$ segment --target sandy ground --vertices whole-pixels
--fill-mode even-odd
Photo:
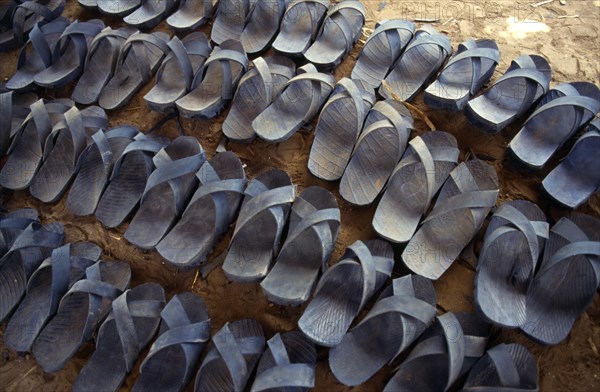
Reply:
[[[421,18],[437,19],[436,28],[450,36],[454,47],[467,38],[496,38],[502,57],[493,79],[498,78],[514,58],[521,54],[541,54],[549,60],[553,68],[552,86],[560,82],[587,81],[599,84],[600,42],[598,38],[600,18],[600,1],[567,0],[564,6],[558,1],[532,8],[533,1],[485,1],[477,4],[458,1],[364,1],[368,11],[367,27],[373,28],[376,20],[396,18],[416,19]],[[65,209],[66,196],[56,204],[42,204],[30,196],[27,191],[4,193],[4,206],[10,210],[23,207],[35,207],[44,222],[59,221],[65,223],[67,241],[91,240],[104,248],[103,258],[126,260],[133,269],[133,286],[143,282],[158,282],[164,286],[169,296],[185,290],[192,290],[207,302],[214,333],[227,321],[250,317],[260,320],[268,338],[276,332],[294,329],[303,308],[282,307],[268,303],[259,286],[228,282],[219,268],[194,284],[195,271],[183,272],[164,264],[158,253],[138,250],[122,239],[126,224],[114,230],[106,230],[92,217],[78,218]],[[539,380],[542,391],[567,391],[600,390],[600,299],[597,295],[592,306],[582,315],[565,341],[554,347],[540,347],[518,332],[494,329],[490,344],[518,342],[527,346],[539,360]],[[553,222],[568,212],[552,206],[540,192],[540,181],[553,165],[539,172],[531,172],[521,167],[505,154],[505,146],[519,129],[518,123],[493,136],[481,133],[467,122],[463,114],[429,110],[423,103],[421,93],[414,102],[439,129],[451,132],[458,140],[463,160],[468,153],[484,158],[498,170],[501,186],[499,202],[523,197],[539,204]],[[228,144],[241,158],[250,177],[267,168],[276,167],[286,170],[300,190],[312,185],[321,185],[334,193],[342,211],[342,227],[331,263],[336,263],[346,246],[359,239],[376,238],[370,225],[375,207],[357,208],[345,203],[337,192],[338,183],[329,183],[316,179],[306,169],[313,133],[298,133],[284,143],[272,144],[257,141],[249,145]],[[54,374],[44,374],[30,355],[22,355],[6,350],[0,342],[0,388],[7,391],[50,390],[68,390],[93,350],[93,343],[86,344],[62,370]],[[436,283],[439,311],[473,311],[473,258],[480,245],[481,232],[474,244]],[[173,139],[181,132],[197,137],[209,155],[213,154],[221,138],[220,128],[226,112],[213,121],[182,121],[171,120],[158,132]],[[401,358],[360,387],[348,388],[336,382],[327,365],[327,350],[320,349],[316,391],[364,391],[381,390]],[[150,88],[149,84],[124,109],[110,114],[110,125],[133,124],[144,130],[150,129],[163,116],[148,110],[141,98]],[[1,55],[0,80],[5,80],[15,71],[17,51]],[[89,19],[100,15],[80,8],[75,0],[69,0],[64,15],[73,19]],[[336,79],[349,75],[358,51],[356,47],[335,72]],[[578,210],[600,217],[600,195],[596,195]],[[73,86],[58,90],[40,92],[45,97],[69,97]],[[137,367],[122,386],[127,391],[136,380]],[[231,230],[210,257],[217,255],[227,246]],[[114,27],[120,25],[119,19],[104,17],[105,23]],[[423,121],[417,120],[416,134],[428,129]],[[556,157],[565,156],[570,146],[566,145]],[[156,30],[169,31],[163,22]]]

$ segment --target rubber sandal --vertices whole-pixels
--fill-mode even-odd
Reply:
[[[357,241],[348,247],[341,259],[324,273],[319,282],[312,300],[305,309],[298,322],[299,329],[312,341],[321,346],[332,347],[340,343],[354,319],[372,297],[383,285],[391,275],[394,263],[394,252],[390,244],[382,240],[370,240],[366,241]]]
[[[158,152],[153,159],[156,168],[148,178],[144,191],[142,195],[139,208],[129,225],[124,236],[131,244],[143,249],[153,249],[166,234],[183,211],[198,182],[196,173],[206,159],[204,150],[196,138],[189,136],[180,136]]]
[[[222,43],[220,47],[215,47],[201,70],[196,73],[189,93],[175,102],[180,114],[189,118],[201,117],[210,119],[216,116],[232,98],[239,81],[248,68],[248,59],[239,41],[227,40]]]
[[[408,244],[402,254],[402,259],[407,267],[415,273],[433,280],[438,279],[452,264],[456,260],[460,253],[471,241],[482,225],[486,217],[496,202],[499,191],[498,179],[495,169],[481,160],[475,159],[459,165],[451,172],[440,191],[434,206]]]
[[[99,11],[104,14],[114,16],[125,16],[131,13],[141,6],[143,0],[94,0]]]
[[[153,28],[165,18],[171,11],[176,4],[176,0],[164,0],[158,1],[146,0],[142,0],[140,6],[122,19],[128,25],[147,30]]]
[[[468,39],[459,45],[455,54],[444,67],[434,82],[426,88],[424,95],[424,101],[430,108],[441,109],[455,112],[463,109],[471,97],[475,95],[492,76],[500,59],[500,53],[495,40],[485,39],[474,40]]]
[[[274,39],[279,30],[280,24],[288,4],[291,0],[274,0],[272,1],[258,1],[252,6],[252,10],[241,34],[239,38],[247,54],[256,54],[268,50],[271,43]]]
[[[52,49],[52,64],[35,75],[34,80],[35,84],[48,88],[55,88],[63,86],[78,78],[83,72],[86,58],[89,46],[96,35],[105,27],[103,22],[97,19],[93,19],[88,21],[75,21],[65,28],[61,36]]]
[[[115,162],[109,177],[109,182],[98,202],[95,212],[96,218],[105,226],[111,228],[119,226],[132,212],[138,204],[143,194],[148,178],[155,168],[152,159],[156,153],[166,146],[168,142],[139,133],[130,144],[129,143]]]
[[[539,207],[532,203],[524,200],[517,200],[504,203],[495,212],[491,219],[485,234],[477,265],[474,295],[476,308],[485,319],[495,325],[507,328],[516,328],[524,324],[527,318],[526,309],[527,293],[537,265],[539,257],[542,253],[548,234],[549,227],[544,214]]]
[[[48,0],[43,2],[33,1],[16,1],[11,16],[12,25],[10,29],[0,33],[0,51],[7,51],[22,46],[27,39],[30,32],[37,24],[44,24],[56,19],[62,14],[65,4],[65,0]]]
[[[239,41],[245,25],[257,3],[257,0],[220,0],[215,13],[215,17],[212,24],[211,35],[211,41],[219,46],[224,42],[228,40]]]
[[[487,325],[473,314],[463,313],[454,314],[450,312],[436,318],[436,323],[425,332],[404,362],[400,365],[392,378],[384,388],[384,392],[411,391],[446,391],[463,375],[470,370],[480,357],[484,354],[489,332]]]
[[[241,78],[230,109],[222,125],[222,130],[225,136],[231,140],[242,142],[250,142],[257,136],[252,126],[252,121],[275,100],[285,85],[296,74],[296,67],[293,61],[286,57],[277,56],[259,57],[252,61],[254,66]]]
[[[349,331],[337,346],[331,348],[329,356],[329,365],[337,380],[348,386],[356,386],[366,381],[387,364],[389,364],[410,346],[427,328],[433,322],[436,312],[436,299],[435,290],[431,281],[416,275],[409,275],[392,280],[392,285],[387,287],[373,307],[361,322]]]
[[[205,305],[201,298],[190,292],[174,295],[161,312],[161,322],[158,337],[151,347],[140,368],[140,374],[132,389],[133,392],[138,392],[155,390],[160,391],[182,391],[190,381],[206,342],[210,339],[211,331],[208,313]],[[166,370],[164,364],[168,364]]]
[[[165,305],[165,295],[164,290],[158,283],[145,283],[126,291],[112,302],[112,310],[99,329],[96,339],[96,349],[80,372],[72,387],[73,392],[94,390],[111,391],[118,391],[126,376],[133,370],[140,353],[149,343],[157,331],[160,323],[160,315]]]
[[[32,352],[41,368],[48,373],[58,371],[65,365],[84,343],[90,340],[100,323],[111,309],[111,303],[116,298],[128,287],[131,277],[131,271],[128,263],[117,261],[99,261],[86,269],[85,279],[77,281],[62,298],[57,313],[44,328],[33,343]]]
[[[327,264],[334,249],[340,226],[340,211],[334,196],[325,189],[317,186],[313,186],[303,190],[293,203],[291,210],[289,227],[286,239],[280,250],[273,268],[260,284],[269,301],[282,305],[298,305],[307,301],[317,281],[320,271],[326,270]],[[288,278],[294,276],[293,281]]]
[[[279,250],[283,230],[286,224],[291,204],[295,198],[295,189],[288,174],[281,170],[273,169],[261,174],[249,182],[244,193],[244,198],[225,260],[222,267],[225,274],[229,280],[237,282],[252,283],[262,280],[267,274]]]
[[[394,65],[408,44],[414,36],[415,31],[415,27],[414,23],[406,20],[394,19],[396,20],[385,20],[377,23],[375,29],[368,38],[360,52],[351,73],[351,78],[374,90],[380,87],[382,81],[386,76]]]
[[[425,25],[416,31],[414,38],[408,45],[402,55],[384,80],[389,87],[390,91],[386,88],[379,87],[379,93],[386,99],[396,98],[403,101],[409,101],[426,86],[429,82],[437,73],[448,57],[452,52],[452,47],[449,38],[445,35],[441,34],[430,25]]]
[[[432,200],[452,170],[456,167],[460,153],[456,139],[451,134],[440,131],[430,131],[418,136],[411,140],[401,160],[394,169],[376,209],[373,219],[373,227],[379,236],[395,243],[401,243],[408,242],[414,234],[423,216],[428,210]]]
[[[204,25],[212,16],[218,5],[218,0],[201,0],[201,5],[198,4],[198,0],[180,0],[178,10],[166,19],[167,24],[172,28],[176,30],[195,30]]]
[[[551,76],[550,66],[545,59],[537,55],[521,55],[513,61],[503,76],[496,81],[492,86],[481,95],[470,100],[465,109],[465,115],[471,123],[487,133],[497,133],[528,111],[548,90]]]
[[[179,38],[175,37],[168,43],[171,53],[165,57],[157,72],[155,86],[144,96],[144,100],[151,110],[162,112],[175,108],[175,101],[187,94],[190,90],[194,76],[201,68],[209,56],[211,49],[207,39],[204,33],[195,32],[185,36],[180,42]]]
[[[525,122],[521,129],[515,136],[508,145],[509,150],[521,162],[536,169],[542,168],[559,148],[591,120],[600,109],[600,90],[596,85],[586,82],[560,84],[549,91],[540,101],[536,109]]]
[[[77,162],[75,170],[77,174],[70,189],[67,200],[67,207],[69,211],[78,216],[85,216],[93,214],[109,179],[113,166],[116,160],[140,132],[132,126],[120,126],[107,131],[101,130],[92,135],[92,142],[82,152]]]
[[[254,119],[252,126],[259,137],[270,142],[279,142],[287,139],[304,126],[310,123],[319,112],[335,86],[335,79],[331,74],[321,73],[311,64],[306,64],[298,69],[298,74],[287,82],[283,91],[263,112]]]
[[[119,54],[123,45],[130,36],[138,31],[137,30],[125,27],[114,30],[108,26],[96,35],[90,45],[86,56],[84,70],[75,87],[71,96],[74,101],[78,103],[87,105],[96,103],[102,90],[109,80],[113,75]]]
[[[24,208],[0,215],[0,258],[6,254],[12,246],[20,234],[32,223],[40,221],[36,210],[32,208]]]
[[[58,223],[43,225],[38,222],[31,222],[15,240],[9,249],[0,260],[0,322],[5,320],[21,301],[26,292],[27,282],[34,272],[50,254],[53,249],[61,245],[64,238],[64,227]]]
[[[34,341],[46,323],[56,314],[61,298],[75,282],[85,277],[85,270],[97,261],[101,254],[101,248],[91,242],[79,242],[62,246],[53,250],[51,256],[43,261],[29,279],[27,285],[27,293],[13,315],[4,332],[4,344],[11,349],[18,352],[25,352],[30,351]]]
[[[313,44],[308,48],[304,54],[305,59],[319,68],[331,69],[337,66],[349,53],[360,37],[366,20],[366,12],[363,4],[359,1],[346,0],[336,4],[328,10]]]
[[[319,178],[331,181],[340,179],[349,161],[355,144],[361,132],[369,110],[376,100],[374,92],[363,89],[354,81],[344,77],[337,84],[328,100],[321,111],[316,127],[315,133],[308,160],[308,168],[311,173]]]
[[[317,353],[314,345],[298,331],[292,331],[276,334],[267,341],[267,347],[258,364],[256,376],[250,391],[255,392],[291,389],[300,392],[306,392],[315,387]]]
[[[167,44],[169,37],[166,33],[160,32],[149,33],[151,34],[141,33],[132,34],[122,46],[117,61],[114,74],[104,87],[99,95],[98,102],[100,106],[107,110],[112,110],[120,108],[129,102],[139,89],[151,80],[152,76],[159,66],[164,57],[169,51]]]
[[[6,87],[11,90],[24,90],[33,88],[35,75],[52,65],[53,61],[52,51],[65,29],[70,24],[69,20],[63,17],[59,17],[46,24],[36,24],[30,32],[28,41],[25,43],[19,53],[16,71],[6,83]]]
[[[54,203],[60,199],[74,175],[80,154],[91,141],[94,133],[109,126],[105,111],[96,106],[91,106],[82,110],[73,107],[64,113],[64,119],[55,125],[51,133],[46,139],[43,160],[29,187],[31,195],[44,203]]]
[[[11,91],[0,94],[0,157],[5,156],[7,151],[11,144],[14,134],[16,134],[31,111],[29,106],[38,100],[37,94],[29,93],[21,94]]]
[[[240,392],[244,391],[249,378],[257,364],[265,346],[265,340],[262,328],[258,321],[251,319],[243,319],[231,323],[227,322],[213,337],[212,346],[202,363],[196,377],[194,391],[229,391]]]
[[[292,0],[287,7],[281,22],[279,33],[272,44],[273,49],[279,53],[294,58],[302,57],[308,48],[310,47],[319,31],[321,24],[329,8],[332,6],[330,0]]]
[[[187,269],[198,266],[205,261],[207,256],[222,237],[228,230],[229,226],[236,218],[242,201],[246,180],[243,165],[239,159],[234,153],[225,151],[214,156],[210,161],[204,162],[196,174],[199,185],[178,222],[158,244],[156,249],[162,257],[178,268]]]
[[[0,171],[0,185],[5,188],[15,190],[26,189],[30,184],[42,161],[46,138],[51,132],[55,124],[64,118],[64,114],[73,106],[73,102],[66,99],[59,99],[47,102],[41,99],[30,105],[30,113],[23,122],[17,133],[13,135],[12,142],[8,150],[9,157]]]
[[[521,327],[523,332],[538,343],[549,345],[559,343],[567,337],[575,321],[593,301],[597,289],[600,284],[599,278],[600,274],[599,262],[600,258],[600,220],[594,217],[582,214],[572,214],[571,216],[560,219],[551,229],[542,260],[530,286],[526,303],[527,319]]]
[[[487,351],[470,370],[464,385],[461,391],[466,392],[492,392],[496,391],[529,392],[535,392],[539,391],[537,365],[535,357],[523,346],[517,343],[506,344],[502,343]]]
[[[564,160],[547,175],[542,182],[543,189],[552,199],[561,205],[573,209],[577,208],[587,201],[592,195],[600,190],[600,177],[598,171],[592,168],[598,167],[598,159],[600,151],[600,120],[596,120],[589,125],[589,130],[576,141],[572,149]]]
[[[364,124],[363,130],[356,143],[350,159],[341,179],[339,191],[342,198],[355,205],[368,205],[375,200],[384,187],[406,149],[412,125],[412,118],[406,107],[401,111],[390,105],[376,105],[373,115],[369,114]],[[376,120],[383,113],[384,119]]]

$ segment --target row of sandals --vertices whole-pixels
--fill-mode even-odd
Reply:
[[[58,223],[41,224],[34,209],[22,209],[3,215],[0,221],[2,255],[0,261],[1,321],[9,320],[3,338],[6,346],[20,352],[30,351],[46,372],[58,371],[95,335],[95,351],[81,370],[72,390],[118,390],[144,350],[158,333],[140,367],[140,374],[133,387],[134,391],[161,390],[182,391],[191,380],[206,342],[213,341],[196,374],[194,390],[244,390],[261,391],[291,386],[305,391],[315,386],[316,351],[314,343],[330,347],[329,363],[336,378],[347,385],[359,385],[414,344],[409,356],[400,364],[384,390],[446,390],[468,372],[463,390],[503,387],[537,391],[537,371],[534,357],[520,344],[501,344],[486,351],[490,329],[477,315],[465,313],[447,313],[436,317],[436,295],[431,281],[415,274],[395,279],[386,287],[363,320],[348,332],[352,319],[342,317],[344,311],[359,312],[389,279],[394,262],[391,245],[382,240],[358,241],[351,245],[335,268],[344,270],[344,276],[322,284],[322,289],[334,302],[324,301],[317,295],[300,320],[300,331],[277,333],[267,342],[259,321],[249,319],[227,322],[212,338],[208,312],[202,300],[190,292],[176,294],[167,303],[163,288],[155,283],[145,283],[130,289],[131,273],[128,264],[118,261],[99,261],[102,251],[96,244],[85,242],[63,244],[63,226]],[[360,301],[348,299],[348,295],[361,297]],[[431,372],[439,373],[440,377],[430,377]]]
[[[373,202],[393,174],[405,151],[412,122],[406,108],[393,100],[409,99],[424,88],[447,58],[436,62],[427,58],[445,37],[426,26],[417,31],[411,22],[394,20],[382,23],[367,40],[352,72],[352,79],[335,80],[331,74],[320,72],[311,62],[297,69],[293,61],[283,56],[257,57],[250,71],[242,42],[228,39],[212,49],[203,33],[194,32],[180,40],[176,37],[170,40],[165,33],[140,33],[128,28],[100,30],[103,25],[100,21],[72,22],[59,18],[31,31],[30,38],[37,49],[47,43],[46,50],[22,51],[20,67],[6,85],[10,89],[28,88],[33,83],[48,86],[65,83],[81,75],[71,98],[82,104],[99,103],[105,110],[122,106],[158,71],[156,85],[144,97],[150,108],[160,111],[177,109],[180,114],[191,117],[215,117],[232,98],[233,104],[222,126],[223,133],[232,141],[248,142],[257,137],[272,142],[284,141],[319,115],[308,168],[318,177],[328,180],[340,180],[341,195],[352,204],[363,205]],[[600,90],[594,84],[585,82],[563,83],[549,90],[550,67],[544,59],[535,55],[519,56],[497,82],[481,95],[469,100],[493,74],[499,55],[495,42],[488,40],[466,40],[425,91],[425,100],[430,106],[453,110],[466,109],[467,118],[484,130],[497,132],[534,108],[507,148],[520,162],[533,169],[542,169],[563,145],[587,125],[600,109]],[[561,205],[576,209],[600,188],[600,174],[582,168],[597,165],[599,135],[597,119],[589,127],[589,131],[579,137],[567,157],[542,181],[546,193]],[[40,29],[55,31],[54,51]],[[2,144],[7,144],[16,131],[4,131]],[[375,87],[385,97],[394,98],[376,102]],[[385,57],[378,52],[382,47],[396,48]],[[91,42],[89,51],[84,50],[82,34]],[[115,61],[117,67],[105,67],[106,57]],[[56,67],[43,68],[51,60],[56,60]],[[409,85],[415,88],[407,95]],[[16,102],[25,100],[15,96]]]

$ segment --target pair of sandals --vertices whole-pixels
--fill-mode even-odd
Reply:
[[[333,195],[323,188],[316,186],[306,188],[296,197],[294,187],[288,174],[280,170],[273,169],[262,173],[249,182],[244,192],[244,197],[233,235],[222,267],[225,274],[230,280],[238,282],[261,282],[261,286],[270,301],[284,305],[296,305],[305,302],[309,297],[318,279],[320,272],[325,270],[330,257],[334,249],[340,223],[340,211]],[[289,227],[284,241],[283,232],[289,221]]]
[[[543,344],[556,344],[566,338],[574,322],[592,302],[599,284],[598,261],[600,257],[600,220],[587,215],[574,213],[561,219],[550,229],[543,212],[533,203],[521,199],[502,204],[493,215],[487,228],[479,258],[475,283],[475,302],[478,309],[485,318],[496,325],[508,328],[519,328],[532,339]]]
[[[272,45],[273,49],[277,52],[293,58],[303,58],[318,68],[329,70],[337,66],[349,53],[360,37],[366,18],[364,6],[358,1],[347,0],[333,4],[328,0],[300,0],[290,2],[286,9],[281,22],[280,31]]]
[[[252,62],[253,66],[241,79],[229,112],[222,125],[223,134],[231,140],[242,142],[250,142],[257,137],[270,142],[277,142],[285,140],[291,137],[300,129],[307,126],[318,113],[333,89],[336,80],[331,74],[319,72],[312,64],[307,64],[297,69],[293,61],[285,57],[276,55],[263,58],[259,57]]]
[[[416,31],[413,22],[399,20],[385,20],[378,23],[366,42],[359,55],[351,74],[353,80],[360,81],[363,87],[375,90],[379,88],[379,94],[388,99],[396,99],[400,101],[408,101],[415,97],[431,80],[435,76],[452,52],[452,47],[449,38],[438,32],[430,25],[425,25]]]
[[[44,25],[60,17],[64,9],[65,4],[65,0],[11,0],[3,3],[0,7],[0,51],[8,51],[22,46],[28,38],[31,31],[37,25]]]
[[[14,190],[29,188],[30,194],[44,202],[55,202],[62,196],[78,169],[82,155],[93,140],[93,135],[108,125],[108,120],[104,111],[95,105],[79,110],[70,99],[59,99],[48,101],[41,99],[30,104],[27,115],[16,129],[7,152],[9,156],[0,172],[0,183],[3,187]]]
[[[106,15],[123,17],[123,21],[128,25],[138,28],[147,30],[151,29],[161,22],[176,4],[176,0],[166,0],[158,2],[149,0],[78,0],[79,4],[88,9],[97,10]]]
[[[85,21],[76,21],[70,22],[67,18],[59,17],[48,23],[37,23],[31,30],[28,41],[24,45],[19,54],[16,73],[6,82],[6,87],[11,90],[23,90],[30,89],[35,85],[48,88],[61,87],[77,79],[84,70],[89,47],[94,39],[105,27],[103,21],[96,19]]]
[[[373,202],[383,189],[394,168],[404,153],[413,123],[412,115],[404,105],[393,100],[380,101],[374,104],[375,97],[373,92],[362,88],[358,82],[345,78],[338,82],[331,96],[320,113],[308,162],[309,171],[317,177],[330,181],[340,179],[340,195],[347,201],[356,205],[367,205]]]

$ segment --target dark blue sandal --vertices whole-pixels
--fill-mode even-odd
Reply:
[[[51,256],[45,260],[29,279],[27,286],[27,293],[13,315],[4,332],[4,342],[6,346],[18,352],[30,351],[34,341],[44,326],[56,313],[63,296],[73,284],[85,276],[85,270],[97,261],[102,251],[100,247],[90,242],[79,242],[77,243],[70,243],[53,250]]]

